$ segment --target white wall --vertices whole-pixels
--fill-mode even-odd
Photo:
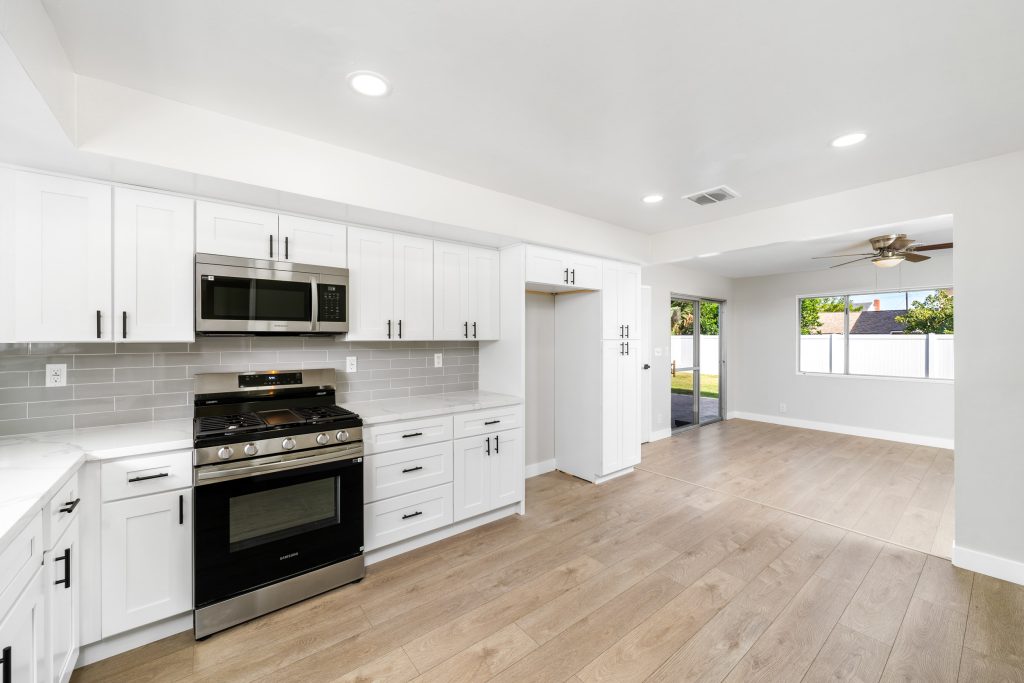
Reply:
[[[731,361],[733,394],[729,403],[730,415],[813,422],[861,430],[884,438],[951,446],[954,432],[954,388],[951,382],[806,374],[797,372],[798,326],[797,297],[904,288],[920,289],[954,284],[953,257],[948,253],[935,252],[931,260],[884,271],[869,264],[809,272],[734,280],[733,315],[735,337],[733,341]],[[787,413],[781,413],[780,403],[786,403]]]
[[[728,369],[730,351],[732,343],[732,325],[735,318],[731,303],[733,288],[731,279],[674,264],[643,267],[641,284],[651,286],[651,331],[643,331],[645,342],[652,345],[651,361],[651,440],[662,438],[671,435],[670,365],[671,361],[670,340],[670,299],[672,294],[681,294],[725,300],[722,330],[725,336],[725,355]],[[732,371],[726,370],[726,406],[730,405],[732,389]]]
[[[555,305],[553,294],[527,293],[525,324],[526,372],[526,462],[528,466],[553,460],[555,451],[554,361]]]

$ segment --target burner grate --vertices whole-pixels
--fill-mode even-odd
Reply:
[[[327,420],[333,420],[342,417],[355,416],[352,412],[335,405],[323,406],[304,408],[296,408],[290,409],[307,423],[315,423]]]
[[[247,431],[263,427],[265,422],[253,413],[241,413],[232,415],[216,416],[205,416],[198,418],[198,434],[203,435],[229,433],[239,431]]]

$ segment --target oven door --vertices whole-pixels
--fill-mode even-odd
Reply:
[[[203,478],[203,468],[197,471],[194,520],[195,528],[194,543],[195,607],[200,608],[281,580],[360,555],[363,548],[363,489],[362,458],[344,455],[345,448],[334,453],[321,451],[311,459],[319,461],[308,465],[297,459],[261,465],[242,463],[234,470],[207,470],[208,478]],[[330,460],[334,454],[344,459]]]
[[[318,302],[316,278],[314,274],[283,269],[196,263],[196,331],[202,333],[314,333]]]

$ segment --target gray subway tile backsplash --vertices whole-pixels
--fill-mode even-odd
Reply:
[[[0,436],[44,431],[191,417],[195,373],[324,368],[335,368],[339,401],[345,402],[427,395],[474,389],[478,386],[478,342],[468,341],[436,342],[347,342],[326,338],[258,337],[209,337],[192,343],[0,344]],[[67,387],[44,388],[46,363],[64,363],[68,366]],[[357,357],[357,373],[345,373],[346,357]],[[443,368],[433,368],[434,353],[443,353]]]

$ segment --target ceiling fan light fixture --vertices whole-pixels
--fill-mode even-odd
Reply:
[[[904,261],[904,257],[900,255],[892,255],[890,256],[879,256],[872,259],[871,260],[874,265],[881,268],[891,268],[899,265]]]

